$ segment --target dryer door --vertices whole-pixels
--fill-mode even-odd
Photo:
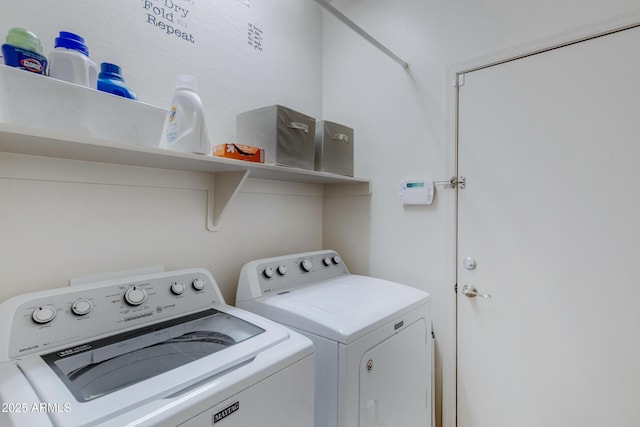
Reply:
[[[420,319],[366,352],[360,363],[360,378],[359,427],[415,426],[430,426],[431,419],[429,409],[430,402],[429,391],[430,386],[429,375],[430,366],[426,325],[424,319]]]

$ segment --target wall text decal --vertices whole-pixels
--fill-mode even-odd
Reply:
[[[255,50],[263,51],[263,31],[261,30],[253,24],[249,23],[248,26],[248,42],[249,46],[253,46]]]
[[[195,0],[142,0],[142,6],[146,13],[145,22],[168,34],[166,35],[177,37],[189,43],[195,43],[195,38],[193,34],[188,31],[188,21],[192,14],[191,7],[187,8],[185,4],[193,4]]]

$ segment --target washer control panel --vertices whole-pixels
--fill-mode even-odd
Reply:
[[[9,357],[14,358],[79,341],[85,340],[200,310],[225,303],[215,281],[207,270],[193,269],[174,272],[167,272],[62,288],[22,295],[9,299],[0,305],[0,315],[9,331],[1,331],[9,337]]]
[[[288,257],[279,257],[261,260],[255,263],[255,269],[253,273],[257,278],[262,296],[286,292],[292,288],[349,274],[348,270],[340,256],[334,251],[315,252],[292,255]]]

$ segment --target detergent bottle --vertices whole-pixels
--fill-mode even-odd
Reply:
[[[202,154],[212,156],[212,145],[209,139],[205,122],[202,102],[197,92],[197,83],[194,77],[187,75],[179,75],[176,79],[175,91],[169,112],[166,118],[161,147],[177,151]]]
[[[121,69],[118,65],[110,63],[101,63],[101,71],[98,77],[97,86],[98,90],[131,99],[136,100],[138,99],[134,92],[127,87],[121,74]]]
[[[54,78],[61,80],[96,89],[97,85],[97,66],[89,57],[89,51],[84,38],[76,34],[69,32],[61,31],[55,41],[55,50],[50,54],[49,61],[49,75]]]
[[[5,64],[9,66],[15,67],[38,74],[46,75],[47,58],[42,55],[42,46],[40,40],[31,32],[23,28],[12,28],[8,33],[6,37],[6,43],[2,45],[2,52]]]

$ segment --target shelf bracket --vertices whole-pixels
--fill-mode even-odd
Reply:
[[[330,13],[366,40],[399,64],[405,69],[409,68],[409,64],[380,42],[343,14],[326,0],[313,0]]]
[[[221,231],[221,221],[228,205],[233,199],[249,174],[249,170],[242,171],[218,172],[211,174],[211,180],[210,187],[207,192],[207,229],[210,231]]]

